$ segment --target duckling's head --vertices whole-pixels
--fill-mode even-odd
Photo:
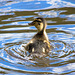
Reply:
[[[37,28],[38,32],[46,30],[45,29],[47,24],[46,23],[45,19],[41,17],[37,17],[39,18],[34,19],[34,21],[30,23],[29,24],[29,25],[34,26]]]

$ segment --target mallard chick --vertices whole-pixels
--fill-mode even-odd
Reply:
[[[37,34],[36,33],[30,41],[25,47],[26,50],[30,52],[28,53],[38,53],[39,54],[44,53],[48,53],[50,49],[50,45],[48,37],[46,31],[46,26],[47,26],[46,22],[44,18],[36,18],[33,22],[29,23],[29,25],[34,26],[36,27],[38,31]]]

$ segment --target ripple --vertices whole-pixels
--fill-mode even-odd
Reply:
[[[74,44],[73,45],[67,44],[65,42],[57,40],[58,41],[50,40],[51,44],[51,50],[48,56],[40,58],[38,57],[39,58],[34,58],[30,56],[28,56],[27,57],[26,52],[22,46],[22,44],[23,42],[17,44],[17,42],[15,43],[6,43],[4,49],[3,48],[0,52],[1,53],[0,60],[1,62],[0,63],[2,67],[1,68],[5,70],[4,72],[10,73],[8,72],[11,71],[15,71],[13,72],[19,71],[21,74],[21,72],[23,73],[27,72],[26,73],[36,74],[34,73],[42,74],[40,73],[45,74],[43,73],[50,74],[52,73],[59,74],[65,73],[63,74],[70,72],[70,71],[74,71],[75,70],[74,65],[74,58],[75,53]],[[70,65],[73,65],[73,66],[70,67]],[[9,71],[5,71],[7,70],[9,70]]]
[[[63,74],[70,75],[74,75],[75,73],[75,23],[74,21],[75,17],[74,13],[75,15],[74,9],[75,11],[75,5],[73,0],[53,0],[42,0],[44,1],[38,0],[20,0],[16,1],[18,0],[9,1],[11,0],[4,1],[0,0],[0,74],[14,75],[16,74],[21,75],[25,75],[25,74],[29,75],[38,74],[45,74],[59,75]],[[36,28],[32,26],[31,28],[28,24],[28,23],[32,22],[34,18],[38,17],[40,16],[44,17],[47,21],[48,25],[47,26],[47,31],[51,47],[51,49],[48,54],[47,56],[43,57],[40,54],[40,57],[34,57],[27,52],[24,48],[23,45],[25,46],[29,41],[36,33],[37,29]]]
[[[0,8],[0,10],[4,12],[4,11],[8,11],[6,12],[11,11],[29,11],[38,10],[45,9],[54,8],[67,7],[71,7],[75,6],[73,3],[59,0],[55,0],[45,1],[47,0],[43,1],[35,1],[32,0],[28,1],[22,1],[24,2],[20,1],[22,2],[18,1],[16,2],[14,1],[6,3],[7,2],[3,3],[5,2],[0,2],[5,4],[3,5],[5,6],[1,5],[3,6],[1,10]],[[44,5],[45,3],[45,7]],[[24,6],[26,7],[23,7]],[[2,10],[3,9],[5,10]]]

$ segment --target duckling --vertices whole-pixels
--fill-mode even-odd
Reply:
[[[38,53],[39,54],[44,53],[48,53],[50,49],[50,45],[48,37],[46,32],[46,28],[47,24],[45,19],[40,17],[36,18],[33,22],[29,23],[29,25],[34,26],[36,27],[38,31],[37,34],[36,33],[30,41],[25,47],[26,50],[30,52],[28,53]]]

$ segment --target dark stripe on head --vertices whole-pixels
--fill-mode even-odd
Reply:
[[[42,21],[36,20],[33,21],[36,22],[40,22]]]
[[[45,19],[41,17],[36,18],[39,19],[43,22],[45,21]]]

